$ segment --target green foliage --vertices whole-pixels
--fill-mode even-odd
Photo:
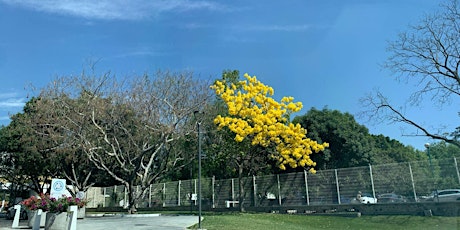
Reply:
[[[381,135],[370,135],[373,140],[373,160],[374,164],[393,163],[415,161],[422,160],[426,160],[426,154],[422,151],[414,149],[412,146],[405,146],[400,142],[396,140],[380,134]]]
[[[330,110],[326,109],[320,110],[313,108],[303,116],[294,118],[293,123],[300,123],[303,127],[307,129],[307,137],[329,143],[329,146],[323,154],[318,154],[313,156],[313,160],[317,163],[317,168],[321,169],[342,168],[367,165],[371,162],[372,146],[367,128],[357,123],[351,114],[347,113],[342,113],[336,110]]]
[[[3,176],[10,182],[29,186],[33,190],[39,193],[43,192],[43,187],[48,178],[53,176],[57,176],[58,169],[56,166],[56,161],[52,160],[54,143],[45,138],[40,129],[36,129],[41,121],[41,117],[37,114],[37,104],[39,99],[33,98],[24,105],[23,113],[13,114],[11,123],[6,127],[2,128],[0,139],[2,144],[0,151],[8,153],[10,157],[6,161],[10,165],[9,169]]]
[[[313,155],[313,159],[317,164],[317,169],[325,169],[342,168],[360,166],[366,166],[369,164],[378,164],[400,162],[411,161],[421,159],[424,154],[410,147],[405,146],[399,142],[391,139],[382,135],[371,135],[366,127],[357,123],[353,116],[348,113],[343,113],[337,110],[330,110],[326,108],[319,110],[312,108],[305,115],[301,116],[295,117],[293,123],[299,123],[308,131],[307,136],[313,139],[329,143],[329,147],[321,154]]]
[[[458,146],[441,141],[430,145],[430,153],[433,159],[434,159],[454,158],[452,157],[460,158],[460,149]]]

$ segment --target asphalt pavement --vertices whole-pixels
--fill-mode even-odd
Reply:
[[[97,215],[77,220],[77,230],[150,230],[182,230],[193,225],[198,223],[198,216],[188,215],[170,215],[148,214],[137,214],[133,215]],[[7,220],[4,218],[0,218],[0,229],[3,230],[11,229],[12,220]],[[27,221],[20,221],[20,226],[27,226]]]

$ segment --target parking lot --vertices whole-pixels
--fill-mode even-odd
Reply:
[[[84,219],[79,219],[77,222],[77,230],[106,230],[104,229],[117,230],[127,229],[134,230],[154,229],[163,230],[181,230],[198,223],[198,217],[190,215],[169,215],[147,214],[139,214],[137,215],[123,215],[101,216],[88,217]],[[3,215],[0,218],[0,229],[11,229],[12,220],[6,220]],[[27,220],[21,220],[19,226],[24,226],[20,228],[27,228]]]

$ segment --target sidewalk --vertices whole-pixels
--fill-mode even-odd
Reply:
[[[135,215],[114,215],[108,216],[96,215],[77,220],[77,230],[123,230],[127,229],[132,230],[145,230],[149,229],[162,230],[182,230],[193,225],[198,223],[198,217],[190,215],[171,215],[149,214],[137,214]],[[0,221],[0,229],[13,229],[11,226],[12,221],[2,218]],[[19,226],[28,224],[22,220]]]

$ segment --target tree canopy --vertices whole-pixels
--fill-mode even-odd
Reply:
[[[153,183],[161,180],[187,164],[191,158],[188,151],[179,151],[175,146],[183,137],[194,131],[195,127],[192,121],[193,112],[204,106],[209,98],[210,91],[206,82],[194,79],[192,73],[179,73],[159,72],[154,75],[147,75],[119,80],[113,76],[107,74],[100,77],[84,75],[58,78],[47,87],[43,89],[40,95],[41,101],[40,112],[50,118],[49,123],[53,129],[48,131],[50,137],[60,140],[60,147],[65,149],[71,146],[77,147],[75,153],[83,153],[85,158],[91,162],[94,166],[110,175],[117,182],[124,185],[127,190],[130,212],[135,212],[138,200],[143,196],[146,189]],[[136,192],[135,186],[139,186],[141,192]]]
[[[315,156],[315,160],[320,164],[319,169],[341,168],[362,165],[366,165],[370,163],[371,145],[370,139],[366,137],[369,135],[367,128],[357,123],[352,115],[348,113],[342,113],[336,110],[329,110],[327,109],[319,110],[312,108],[303,116],[299,116],[294,118],[293,122],[298,124],[308,130],[307,136],[322,141],[329,143],[329,147],[323,154]]]
[[[11,117],[12,121],[8,126],[1,128],[0,137],[2,143],[0,151],[6,153],[2,163],[9,166],[2,174],[9,182],[23,186],[25,186],[38,193],[43,193],[47,181],[53,177],[60,176],[58,166],[59,160],[55,158],[56,154],[55,147],[55,143],[51,140],[46,138],[43,134],[42,118],[39,114],[37,104],[39,99],[33,98],[24,105],[23,113],[17,113]]]
[[[212,87],[227,105],[229,115],[224,117],[219,115],[214,119],[219,128],[226,127],[235,134],[235,142],[241,142],[246,138],[250,139],[252,145],[258,145],[266,147],[274,144],[276,151],[270,155],[277,161],[279,169],[286,169],[287,164],[294,169],[298,166],[305,167],[309,167],[313,173],[315,164],[309,157],[313,152],[317,153],[324,150],[328,145],[327,143],[320,144],[305,136],[306,130],[299,125],[292,124],[288,119],[290,113],[299,111],[302,107],[302,102],[293,103],[293,97],[283,97],[279,103],[272,98],[274,92],[273,88],[265,85],[255,78],[245,74],[246,80],[238,82],[239,87],[233,83],[229,86],[220,81],[216,81]]]
[[[307,136],[313,139],[329,143],[329,148],[326,149],[323,154],[319,154],[314,156],[313,160],[318,163],[318,169],[327,169],[366,166],[370,164],[377,164],[398,162],[414,160],[418,159],[421,154],[411,147],[407,147],[397,141],[381,135],[371,135],[366,127],[358,123],[351,114],[325,108],[321,110],[312,108],[304,115],[295,117],[293,122],[299,124],[308,131]]]
[[[443,141],[429,145],[430,153],[433,158],[438,160],[443,159],[457,157],[455,158],[460,158],[460,149],[456,146]]]

